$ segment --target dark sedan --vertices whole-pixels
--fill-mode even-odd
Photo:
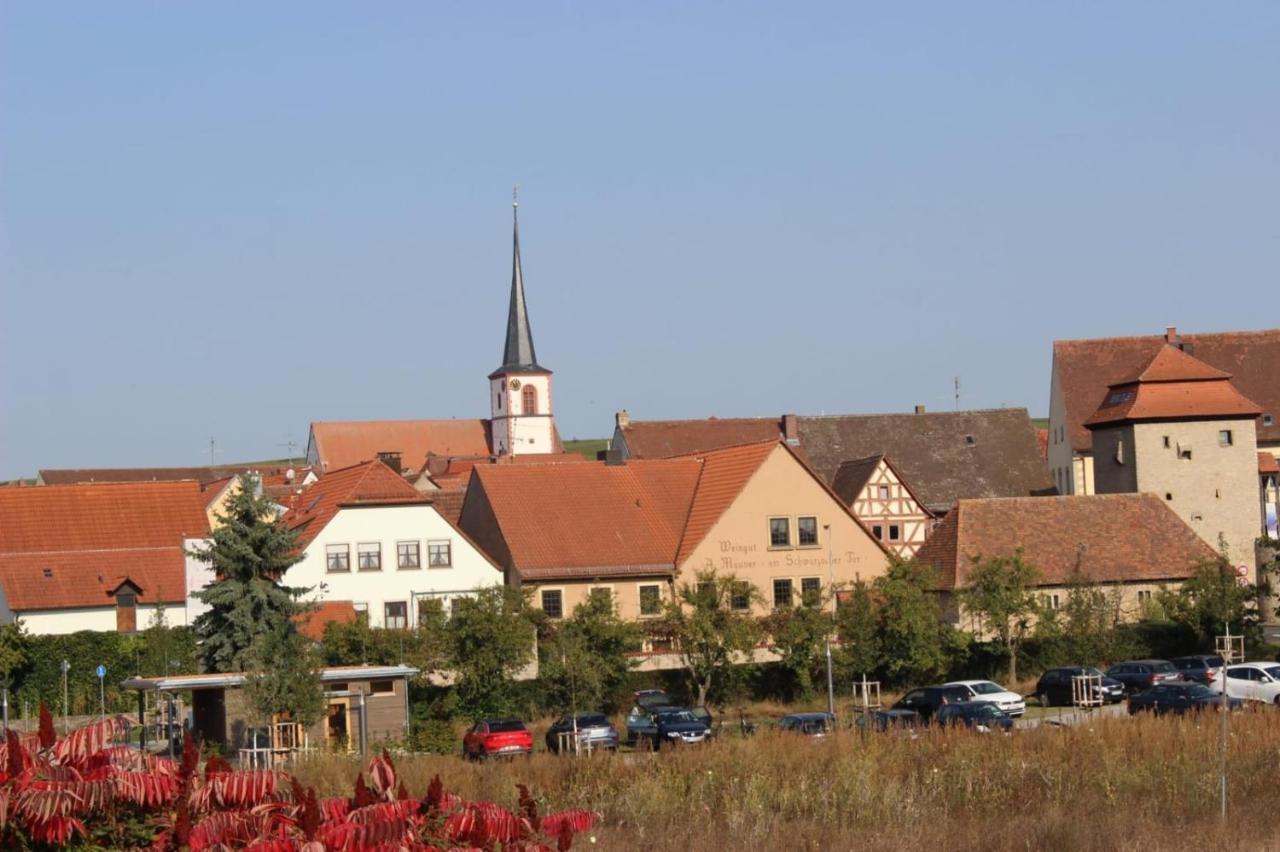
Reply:
[[[1139,692],[1161,683],[1182,680],[1182,676],[1176,667],[1169,661],[1148,659],[1117,663],[1107,670],[1106,675],[1124,684],[1126,692],[1131,693]]]
[[[908,710],[916,712],[927,725],[936,711],[944,705],[968,701],[972,693],[964,686],[946,686],[938,685],[922,687],[910,690],[900,699],[892,705],[892,710]]]
[[[834,726],[835,717],[828,712],[808,712],[788,715],[781,719],[778,725],[780,731],[795,733],[811,737],[823,737],[830,733]]]
[[[580,714],[562,716],[548,730],[545,737],[546,746],[549,751],[559,753],[562,747],[567,751],[573,751],[575,739],[579,749],[588,750],[601,748],[615,751],[619,743],[619,735],[617,730],[607,717],[599,713],[578,713]]]
[[[1204,710],[1221,710],[1222,696],[1205,685],[1197,683],[1162,683],[1129,697],[1128,709],[1131,715],[1144,711],[1149,711],[1157,715],[1168,713],[1182,715],[1190,711],[1196,712]],[[1228,706],[1234,711],[1242,706],[1242,699],[1230,698]]]
[[[1123,699],[1124,687],[1121,682],[1106,676],[1096,668],[1088,666],[1067,666],[1048,669],[1040,678],[1035,689],[1035,694],[1042,706],[1071,706],[1074,702],[1074,690],[1073,679],[1082,676],[1097,677],[1091,687],[1095,694],[1091,698],[1108,703],[1117,703]]]
[[[921,716],[916,710],[905,709],[888,709],[858,716],[857,725],[864,730],[869,729],[882,732],[899,729],[913,731],[924,723]]]
[[[978,701],[971,701],[945,705],[939,708],[934,717],[934,724],[945,728],[956,727],[965,727],[978,732],[985,733],[996,731],[1007,732],[1014,728],[1014,720],[993,703]]]

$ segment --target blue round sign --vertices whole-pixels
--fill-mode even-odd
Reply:
[[[99,679],[105,678],[106,672],[106,666],[99,664],[96,669],[96,674]]]

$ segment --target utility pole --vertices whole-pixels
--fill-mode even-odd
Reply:
[[[1226,654],[1221,668],[1222,694],[1220,714],[1222,718],[1221,729],[1220,760],[1220,806],[1221,818],[1225,821],[1227,816],[1228,798],[1228,781],[1227,777],[1230,705],[1228,694],[1228,686],[1227,669],[1233,658],[1231,637],[1229,623],[1225,624]]]
[[[70,665],[68,660],[64,659],[61,662],[61,670],[63,678],[64,708],[64,734],[69,732],[69,701],[68,674]]]
[[[835,713],[832,647],[832,641],[831,632],[835,630],[836,625],[837,603],[834,587],[832,555],[831,525],[826,523],[823,527],[827,540],[828,548],[828,593],[831,597],[833,622],[826,638],[826,663],[828,702],[828,712],[833,718]]]

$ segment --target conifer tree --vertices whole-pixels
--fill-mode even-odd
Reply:
[[[295,549],[295,534],[275,518],[271,502],[259,494],[252,480],[245,477],[220,519],[221,525],[212,533],[212,544],[206,551],[193,551],[193,557],[210,565],[217,578],[194,596],[211,608],[196,618],[192,628],[201,642],[200,655],[207,672],[248,671],[254,664],[254,641],[265,635],[285,636],[297,629],[293,618],[306,610],[300,599],[311,589],[286,586],[282,581],[287,569],[302,559]]]

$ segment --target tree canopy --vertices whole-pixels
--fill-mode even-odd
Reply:
[[[977,618],[983,631],[995,637],[1006,650],[1010,680],[1017,681],[1017,657],[1018,647],[1029,631],[1039,610],[1039,606],[1035,592],[1039,576],[1038,570],[1024,560],[1022,550],[1018,549],[1012,556],[972,557],[967,583],[958,595],[963,609]]]

